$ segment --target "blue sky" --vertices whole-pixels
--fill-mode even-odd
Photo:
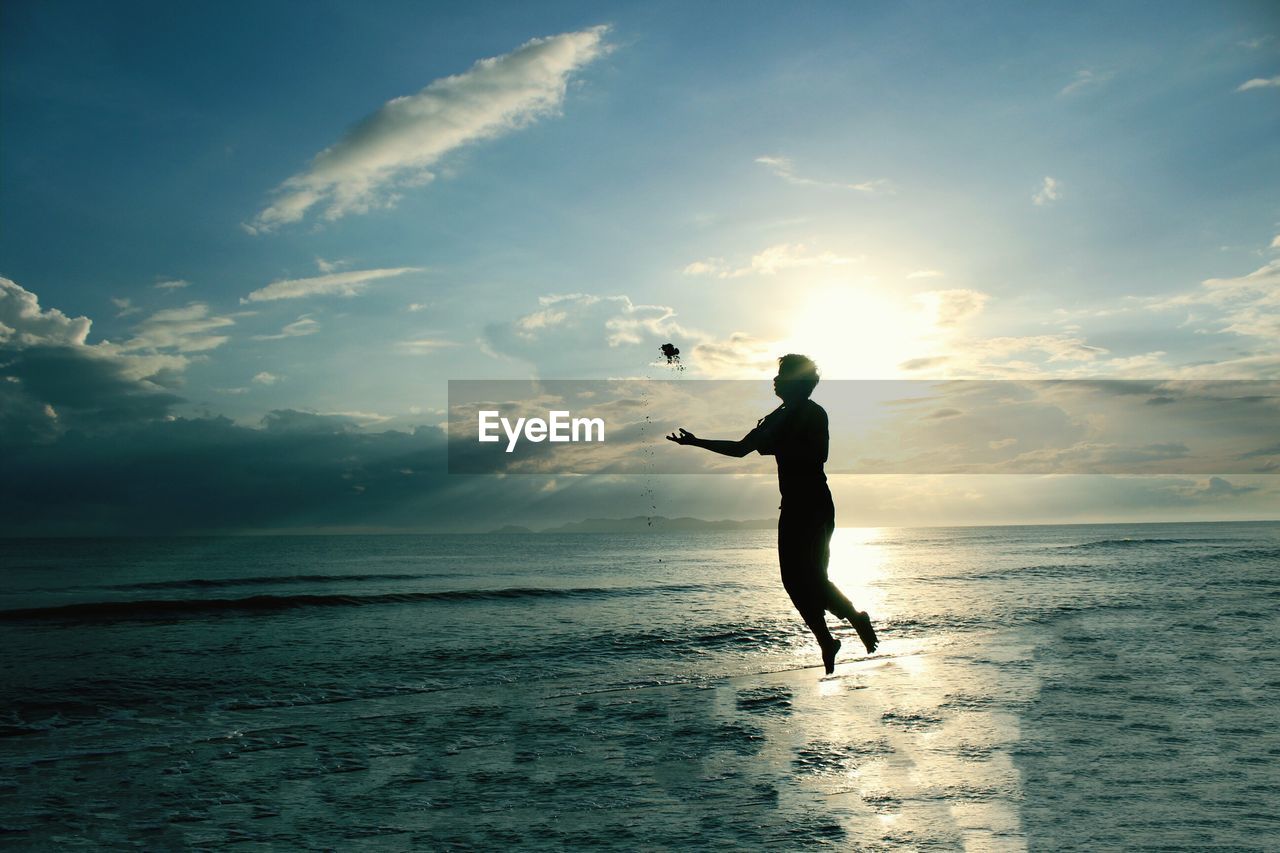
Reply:
[[[1278,378],[1280,323],[1280,15],[1270,3],[1019,4],[607,4],[17,3],[0,10],[0,275],[11,281],[2,344],[15,351],[58,346],[114,370],[128,399],[152,398],[171,419],[229,418],[238,428],[260,429],[270,412],[296,410],[382,432],[438,424],[449,378],[643,376],[660,342],[681,344],[691,377],[766,377],[779,350],[811,351],[829,377],[845,378],[1026,377]],[[32,373],[10,406],[54,422]]]

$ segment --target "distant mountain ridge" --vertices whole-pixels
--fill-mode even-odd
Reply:
[[[507,525],[487,532],[496,535],[547,533],[643,533],[698,532],[775,529],[777,523],[775,519],[731,520],[707,520],[691,517],[668,518],[664,516],[637,516],[628,518],[593,518],[535,530],[521,525]]]

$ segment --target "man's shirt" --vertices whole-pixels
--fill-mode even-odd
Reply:
[[[821,406],[807,399],[790,407],[785,404],[759,421],[756,427],[743,440],[762,455],[774,455],[777,461],[780,491],[785,499],[789,496],[799,498],[809,496],[820,487],[825,492],[826,479],[823,467],[828,455],[829,438],[827,414]]]

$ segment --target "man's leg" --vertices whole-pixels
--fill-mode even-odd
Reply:
[[[820,555],[817,548],[821,541],[812,534],[821,532],[810,525],[788,523],[784,519],[779,525],[779,559],[783,583],[796,609],[819,643],[822,650],[824,665],[828,674],[833,673],[835,656],[841,643],[833,637],[826,623],[823,603],[825,595],[821,585],[823,578],[820,571]]]
[[[835,642],[826,623],[825,612],[813,584],[798,573],[784,569],[782,575],[783,583],[796,609],[821,645],[825,648]]]

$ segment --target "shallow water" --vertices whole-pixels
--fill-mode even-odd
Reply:
[[[1,592],[0,842],[24,847],[257,845],[400,849],[482,846],[647,848],[838,845],[877,849],[1276,849],[1280,844],[1277,712],[1280,524],[1194,524],[837,531],[831,576],[877,622],[883,646],[867,658],[849,628],[836,677],[822,679],[815,647],[780,589],[772,534],[319,537],[1,542]]]

